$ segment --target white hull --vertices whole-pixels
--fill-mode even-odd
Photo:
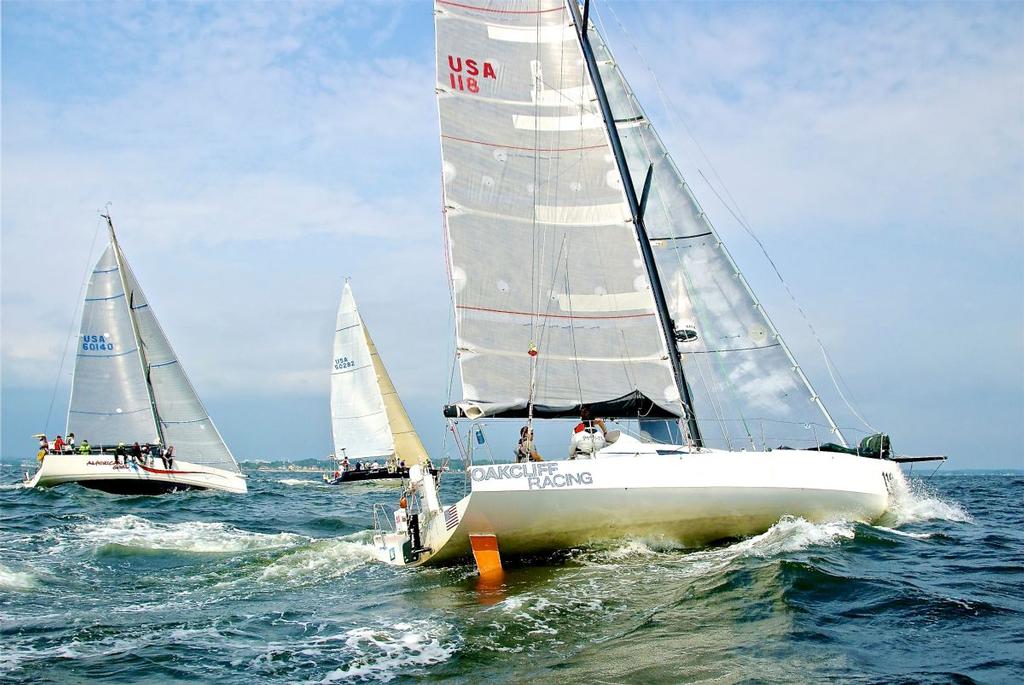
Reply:
[[[134,463],[129,459],[127,464],[116,464],[113,455],[48,454],[34,475],[26,477],[26,487],[50,487],[72,482],[76,482],[84,486],[120,494],[154,494],[180,489],[201,489],[220,490],[244,495],[247,491],[245,477],[238,473],[192,463],[175,458],[173,469],[164,469],[162,460],[156,459],[152,465],[143,466]]]
[[[660,537],[689,546],[700,546],[718,540],[761,533],[787,514],[816,522],[839,520],[876,521],[888,508],[895,479],[902,478],[898,464],[890,461],[814,451],[731,452],[711,451],[666,455],[647,449],[633,453],[600,453],[597,459],[472,467],[472,493],[457,504],[457,520],[449,509],[421,513],[421,546],[431,548],[416,559],[392,552],[404,535],[378,535],[375,539],[381,559],[394,563],[444,563],[470,557],[469,535],[494,534],[503,557],[548,552],[626,536]]]

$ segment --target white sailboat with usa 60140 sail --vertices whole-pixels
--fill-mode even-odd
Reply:
[[[109,232],[109,243],[90,275],[84,301],[66,433],[77,435],[77,448],[53,453],[40,452],[38,470],[25,478],[25,487],[47,487],[70,483],[117,494],[157,494],[176,490],[205,489],[244,494],[247,490],[246,479],[194,389],[121,250],[110,216],[104,215]],[[136,443],[146,453],[134,458],[129,452]]]

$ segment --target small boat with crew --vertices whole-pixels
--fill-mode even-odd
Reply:
[[[387,480],[398,482],[409,475],[409,466],[423,464],[428,470],[432,469],[428,455],[391,380],[357,307],[350,283],[346,279],[337,314],[331,366],[331,390],[332,434],[335,450],[328,458],[332,466],[322,474],[324,481],[331,484]]]
[[[80,435],[80,444],[50,446],[42,435],[36,472],[25,475],[25,487],[48,487],[71,483],[116,494],[154,494],[187,489],[218,490],[239,494],[247,493],[246,479],[202,403],[121,250],[110,215],[105,215],[110,241],[89,277],[84,303],[65,435]]]
[[[443,206],[462,398],[444,408],[454,431],[460,421],[471,421],[470,433],[479,435],[481,419],[523,422],[516,463],[483,463],[464,453],[467,495],[447,506],[441,503],[436,480],[414,465],[398,508],[374,511],[374,544],[380,560],[401,566],[446,563],[474,557],[482,574],[501,568],[500,557],[536,554],[626,536],[655,536],[692,546],[761,533],[786,515],[817,522],[839,519],[875,521],[886,512],[902,482],[901,462],[945,457],[897,457],[885,436],[875,431],[851,445],[728,252],[652,125],[600,34],[589,20],[590,3],[573,0],[506,0],[494,3],[435,0],[437,98],[441,132]],[[578,418],[567,458],[544,461],[532,442],[535,423]]]

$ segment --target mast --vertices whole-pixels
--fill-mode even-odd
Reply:
[[[129,292],[123,258],[116,236],[111,217],[107,214],[100,214],[107,222],[120,278],[128,307],[129,318],[139,354],[140,360],[157,432],[160,444],[166,446],[154,392],[150,378],[149,366],[133,308],[133,296]]]
[[[693,409],[692,394],[684,374],[681,358],[676,345],[674,327],[644,223],[643,205],[638,198],[608,99],[588,35],[589,27],[589,0],[584,0],[584,8],[582,17],[576,0],[568,0],[577,30],[577,34],[595,90],[632,216],[641,252],[654,297],[670,362],[686,415],[687,433],[695,446],[702,447],[703,442]],[[644,196],[649,187],[654,166],[648,169]]]

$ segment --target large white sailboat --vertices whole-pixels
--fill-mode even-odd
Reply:
[[[331,392],[332,432],[335,451],[331,458],[336,467],[323,475],[326,482],[341,483],[406,477],[410,466],[430,461],[426,451],[391,380],[357,308],[350,284],[346,281],[338,311],[331,366]]]
[[[78,443],[73,450],[39,454],[41,461],[35,474],[26,474],[26,487],[48,487],[74,482],[87,487],[118,494],[154,494],[185,489],[210,489],[242,494],[248,492],[245,477],[196,393],[121,250],[110,217],[105,215],[109,231],[109,244],[91,274],[85,295],[66,431],[77,436]],[[147,448],[149,456],[137,460],[127,453],[135,442]],[[156,456],[170,450],[170,460]]]
[[[662,536],[691,545],[762,532],[784,516],[872,521],[884,514],[902,474],[884,436],[873,436],[852,448],[736,266],[640,106],[604,42],[575,0],[435,0],[437,95],[440,117],[445,217],[463,399],[445,409],[449,419],[515,418],[531,426],[536,420],[581,417],[569,459],[508,464],[467,464],[468,496],[445,508],[432,479],[413,467],[405,505],[373,538],[381,559],[390,563],[417,565],[491,554],[530,554],[628,535]],[[639,425],[635,435],[607,429],[596,417]]]

